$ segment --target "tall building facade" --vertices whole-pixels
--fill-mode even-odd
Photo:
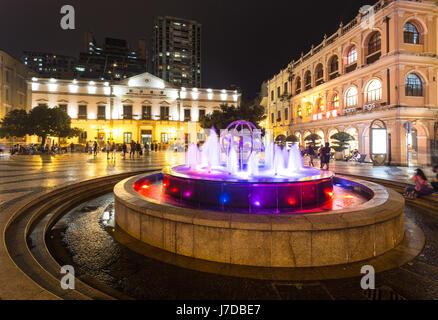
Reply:
[[[63,55],[51,53],[31,51],[24,51],[21,61],[28,67],[34,71],[39,77],[48,78],[69,79],[73,79],[76,75],[75,69],[77,62],[77,58],[70,56]]]
[[[292,62],[268,82],[268,127],[275,139],[293,141],[295,136],[303,147],[306,143],[305,138],[313,133],[319,134],[322,142],[334,142],[331,137],[338,132],[347,132],[353,136],[349,150],[358,149],[368,161],[383,158],[385,163],[393,165],[427,165],[438,160],[434,156],[437,150],[438,128],[437,84],[438,72],[438,8],[433,1],[382,0],[366,10],[361,10],[357,17],[345,26],[341,24],[335,34],[324,38],[323,42],[315,46],[298,60]]]
[[[152,70],[153,74],[172,84],[182,87],[193,87],[198,88],[202,87],[201,48],[201,34],[202,26],[195,21],[165,16],[156,18],[154,26],[152,45]]]
[[[90,140],[96,140],[102,147],[108,140],[119,144],[128,143],[132,140],[143,143],[159,143],[165,147],[177,143],[184,144],[195,143],[205,141],[205,132],[201,127],[199,121],[202,117],[219,109],[221,104],[225,104],[238,106],[242,97],[237,91],[191,88],[181,88],[168,83],[148,73],[144,73],[119,81],[113,82],[73,80],[64,80],[35,78],[28,84],[32,94],[31,106],[46,105],[51,108],[58,107],[66,111],[72,119],[72,127],[77,127],[84,130],[84,134],[78,138],[71,139],[67,142],[83,143]],[[37,142],[33,136],[33,142]]]
[[[28,68],[21,62],[4,51],[0,50],[0,121],[10,111],[14,109],[26,109],[30,104],[31,97],[29,91],[28,92],[27,80],[35,74],[32,70]]]
[[[84,37],[83,50],[80,54],[78,63],[76,67],[78,78],[89,79],[112,80],[122,80],[147,71],[148,65],[148,53],[146,40],[139,39],[137,48],[130,47],[127,41],[122,39],[109,38],[105,38],[104,43],[100,44],[96,41],[94,35],[90,32],[85,32]]]

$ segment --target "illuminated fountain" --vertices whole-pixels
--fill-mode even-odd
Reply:
[[[304,167],[303,160],[298,146],[293,144],[289,151],[276,145],[263,146],[260,134],[254,125],[245,121],[238,121],[231,124],[221,133],[220,140],[212,128],[207,142],[200,148],[193,144],[188,147],[186,164],[176,167],[168,168],[163,171],[163,182],[164,192],[172,198],[194,204],[214,208],[224,208],[246,209],[252,212],[260,212],[267,210],[279,212],[304,210],[317,208],[333,198],[333,192],[332,173]]]
[[[204,146],[189,145],[186,155],[186,164],[165,168],[161,173],[132,177],[121,182],[114,188],[116,221],[120,228],[135,238],[150,245],[179,255],[221,263],[269,267],[297,267],[324,266],[349,263],[371,258],[387,252],[400,244],[404,235],[403,218],[404,202],[400,195],[379,185],[355,179],[336,176],[331,172],[305,167],[298,145],[293,145],[289,148],[282,148],[274,144],[263,145],[260,132],[253,124],[245,121],[238,121],[231,124],[218,135],[213,128]]]

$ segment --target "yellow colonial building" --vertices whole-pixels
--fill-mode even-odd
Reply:
[[[239,106],[241,99],[241,94],[236,91],[193,88],[182,88],[174,86],[148,73],[144,73],[118,82],[78,81],[34,78],[28,83],[32,94],[32,108],[42,104],[51,107],[58,107],[64,109],[72,119],[72,127],[77,127],[84,130],[83,136],[67,141],[81,144],[96,140],[101,146],[108,141],[119,144],[133,141],[143,143],[157,143],[166,146],[176,143],[185,144],[204,141],[205,137],[204,131],[200,126],[199,121],[203,116],[211,113],[223,104]]]
[[[270,132],[278,141],[296,135],[301,145],[305,145],[305,138],[312,133],[318,134],[324,142],[332,142],[330,136],[341,131],[349,132],[356,139],[350,143],[350,149],[357,149],[369,159],[374,154],[383,154],[387,164],[396,165],[430,165],[436,147],[434,143],[438,138],[437,78],[438,74],[438,8],[434,1],[417,1],[383,0],[370,7],[363,7],[356,18],[346,25],[340,25],[336,33],[323,39],[322,43],[313,47],[297,61],[293,61],[283,70],[268,82],[268,124]]]

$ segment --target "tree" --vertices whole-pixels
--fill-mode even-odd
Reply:
[[[217,130],[224,129],[231,123],[235,121],[241,120],[245,120],[253,123],[256,127],[260,129],[259,123],[265,119],[265,112],[264,107],[254,103],[242,103],[239,107],[229,106],[226,104],[220,105],[220,110],[216,110],[211,114],[207,115],[200,120],[200,124],[202,128],[208,129],[214,126]]]
[[[297,136],[295,135],[291,135],[287,137],[286,142],[297,143],[299,140]]]
[[[11,138],[13,144],[13,137],[22,137],[26,136],[29,132],[29,117],[26,111],[22,109],[16,109],[9,112],[1,122],[0,125],[0,137],[5,138]]]
[[[354,137],[349,134],[345,132],[339,132],[329,137],[333,140],[335,140],[334,143],[333,149],[337,152],[341,152],[347,149],[348,149],[349,141],[351,141],[355,140]]]
[[[44,145],[48,136],[61,137],[71,137],[79,135],[81,132],[81,130],[76,128],[71,129],[71,119],[66,112],[58,108],[50,108],[46,105],[39,105],[31,110],[29,116],[29,133],[42,137],[42,145]]]
[[[303,140],[308,141],[310,141],[311,146],[313,146],[313,148],[318,148],[319,146],[318,144],[318,146],[316,145],[317,141],[321,140],[322,138],[317,134],[314,133],[309,135]]]

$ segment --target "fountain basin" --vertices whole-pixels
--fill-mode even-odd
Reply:
[[[118,226],[133,237],[152,246],[180,255],[210,261],[231,264],[264,267],[305,267],[339,265],[365,260],[382,254],[394,248],[403,240],[404,232],[403,220],[404,200],[399,194],[382,186],[364,181],[336,176],[332,179],[334,184],[342,186],[357,193],[369,195],[361,204],[351,204],[338,209],[303,212],[299,214],[281,213],[249,214],[231,210],[221,212],[202,208],[189,207],[142,195],[135,190],[136,183],[146,177],[136,176],[125,180],[117,184],[114,189],[115,201],[115,219]],[[162,174],[147,176],[149,182],[161,183]]]
[[[168,168],[163,171],[163,189],[166,194],[178,200],[188,202],[202,206],[206,206],[214,208],[230,208],[247,209],[248,211],[271,210],[278,212],[286,210],[291,211],[301,211],[320,207],[333,197],[333,173],[311,169],[303,170],[294,177],[272,177],[262,175],[255,177],[251,177],[235,175],[230,175],[219,170],[191,170],[185,165],[172,168]],[[146,180],[138,180],[134,188],[138,190],[144,184]]]

